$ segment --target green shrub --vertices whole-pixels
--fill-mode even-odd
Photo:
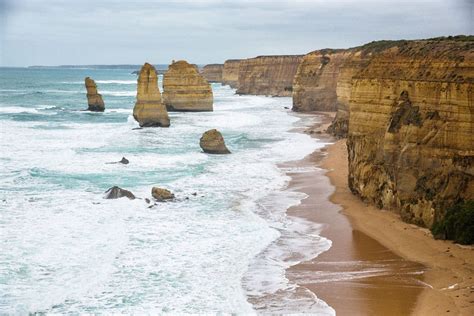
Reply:
[[[434,238],[449,239],[461,244],[474,244],[474,200],[470,200],[459,203],[448,209],[445,217],[442,221],[435,223],[431,229]]]

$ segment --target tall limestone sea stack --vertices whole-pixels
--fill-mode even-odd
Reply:
[[[461,36],[417,41],[404,41],[394,46],[375,53],[366,66],[362,68],[353,76],[349,106],[349,129],[347,143],[349,158],[349,185],[352,192],[382,208],[398,210],[405,221],[428,227],[443,220],[450,207],[461,201],[474,200],[474,37]]]
[[[204,78],[209,82],[216,82],[220,83],[222,82],[223,70],[224,65],[222,64],[209,64],[204,66],[201,73]]]
[[[163,101],[169,111],[213,111],[213,95],[211,87],[208,81],[200,74],[195,66],[190,64],[182,60],[174,62],[170,65],[168,70],[163,77]]]
[[[88,108],[89,111],[99,112],[103,112],[105,109],[105,105],[101,95],[98,93],[97,86],[94,80],[89,77],[85,77],[85,84],[87,92]]]
[[[162,102],[160,92],[158,86],[158,78],[157,73],[154,67],[148,63],[145,63],[141,69],[139,74],[137,86],[137,100],[133,112],[133,116],[140,126],[141,127],[170,127],[170,120],[166,108]]]
[[[280,56],[261,56],[240,61],[239,72],[239,77],[237,94],[263,95],[276,96],[292,96],[294,78],[301,60],[303,56],[299,55],[282,55]]]

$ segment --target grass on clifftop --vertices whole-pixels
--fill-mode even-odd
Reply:
[[[449,239],[461,244],[474,244],[474,200],[469,200],[464,202],[459,203],[448,209],[446,216],[442,221],[435,223],[431,229],[433,236],[438,239]]]

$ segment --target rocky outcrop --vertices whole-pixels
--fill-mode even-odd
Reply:
[[[223,85],[228,85],[232,88],[238,88],[240,63],[242,61],[237,59],[231,59],[233,60],[228,60],[224,62],[222,77],[222,81]]]
[[[474,37],[456,37],[417,41],[403,41],[374,52],[368,62],[352,76],[352,81],[349,105],[349,129],[347,142],[349,157],[349,185],[352,192],[382,208],[398,210],[405,221],[428,227],[443,219],[449,207],[460,201],[474,199]]]
[[[208,64],[210,65],[205,65],[202,69],[201,73],[204,78],[209,82],[214,82],[221,83],[222,81],[223,73],[223,69],[224,65],[222,64]]]
[[[213,111],[213,95],[211,87],[209,83],[198,71],[196,66],[190,64],[185,61],[176,61],[171,64],[168,70],[163,77],[163,101],[168,111]]]
[[[124,197],[126,197],[133,200],[134,199],[136,198],[135,195],[131,192],[127,190],[121,188],[117,186],[116,186],[109,188],[105,193],[104,199],[116,199]]]
[[[85,77],[85,84],[87,92],[88,108],[89,111],[102,112],[105,110],[105,105],[103,101],[102,96],[98,93],[97,86],[94,80],[89,77]]]
[[[141,127],[170,127],[170,121],[166,108],[162,102],[160,92],[158,86],[158,78],[157,73],[154,67],[148,63],[145,63],[140,72],[137,85],[137,100],[133,112],[133,116]]]
[[[274,96],[292,96],[294,78],[303,56],[299,55],[282,55],[280,56],[261,56],[244,60],[241,61],[239,69],[239,80],[237,94],[263,95]]]
[[[175,198],[174,194],[170,191],[166,189],[157,187],[153,187],[151,193],[154,199],[155,199],[158,201],[162,201],[171,200]]]
[[[214,154],[230,154],[230,152],[227,148],[223,137],[221,133],[216,129],[212,129],[205,132],[202,136],[200,140],[200,146],[205,153]]]

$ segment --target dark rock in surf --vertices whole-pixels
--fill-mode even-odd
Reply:
[[[127,190],[121,188],[117,186],[115,186],[113,187],[108,189],[105,193],[104,199],[116,199],[124,197],[126,197],[133,200],[134,199],[136,198],[134,194],[131,192]]]

